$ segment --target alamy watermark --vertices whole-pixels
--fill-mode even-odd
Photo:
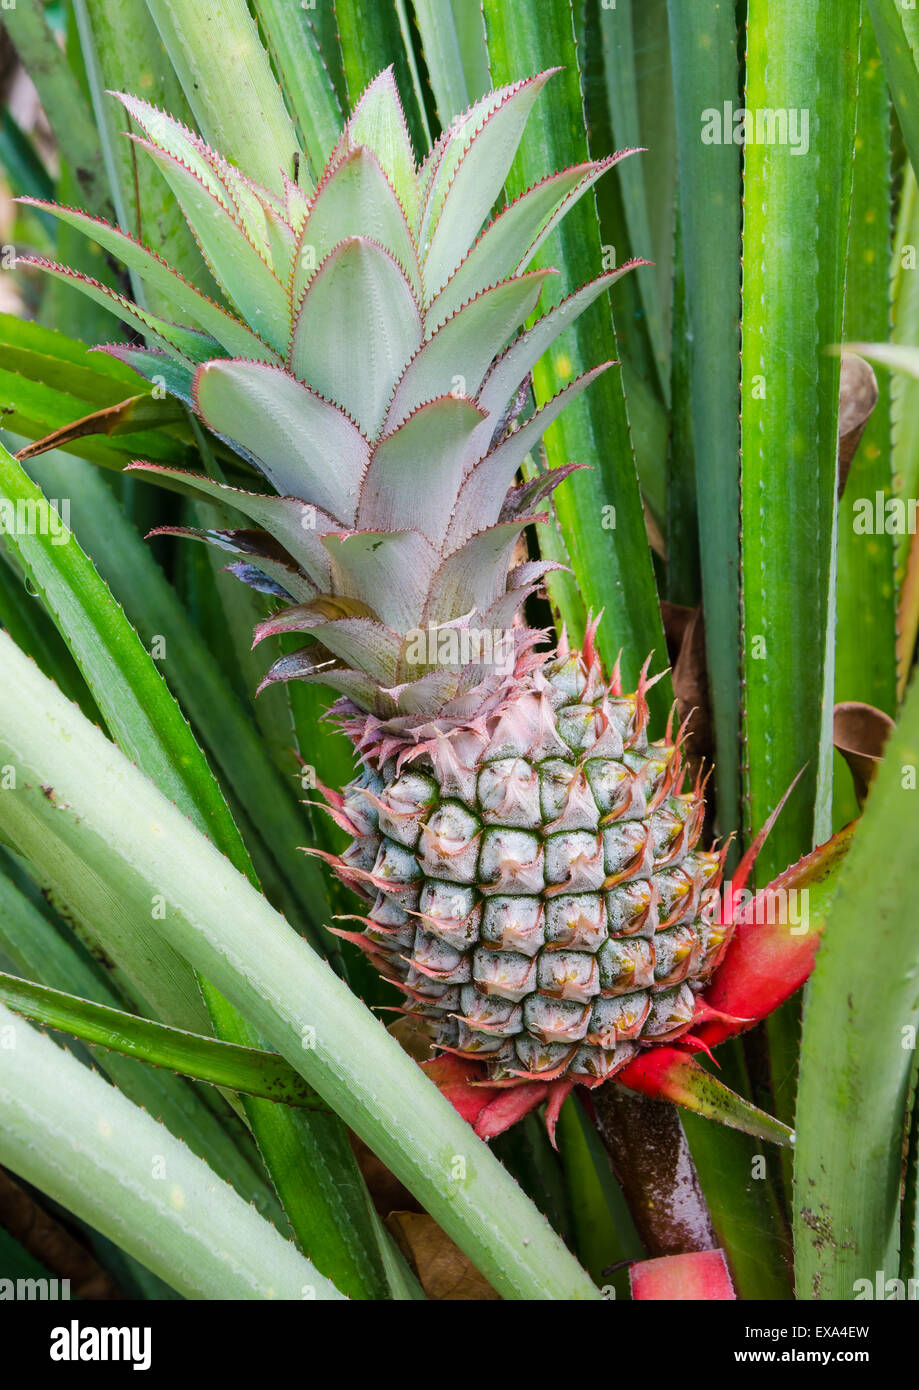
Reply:
[[[701,140],[704,145],[777,145],[789,147],[790,153],[796,156],[807,154],[809,147],[809,110],[805,108],[736,108],[729,99],[719,108],[705,108],[701,114]]]
[[[419,628],[411,630],[405,636],[404,659],[409,665],[428,667],[444,666],[452,668],[473,665],[487,666],[501,674],[509,674],[514,670],[516,646],[514,629],[466,628],[446,625],[441,627]]]
[[[16,1278],[0,1277],[0,1301],[69,1301],[71,1297],[70,1287],[71,1281],[67,1278],[63,1279],[42,1277],[36,1278]]]
[[[66,544],[69,534],[70,510],[70,499],[49,500],[42,497],[30,499],[0,499],[0,534],[15,536],[49,536],[53,545]]]
[[[743,920],[744,924],[760,926],[784,925],[788,927],[790,936],[806,935],[809,930],[809,892],[807,888],[775,889],[757,894],[746,888],[731,892],[729,884],[704,890],[700,899],[700,909],[717,912],[717,919],[723,922]]]
[[[919,519],[919,503],[918,499],[887,496],[883,491],[877,491],[873,497],[862,497],[853,499],[852,506],[853,515],[852,524],[854,535],[916,535]]]

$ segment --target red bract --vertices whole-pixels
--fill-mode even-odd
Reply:
[[[630,1281],[633,1300],[638,1301],[675,1301],[680,1300],[733,1301],[736,1297],[724,1254],[720,1249],[709,1250],[661,1257],[635,1264],[630,1268]]]

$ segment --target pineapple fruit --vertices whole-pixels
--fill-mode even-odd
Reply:
[[[134,97],[120,97],[189,222],[213,283],[208,296],[124,232],[69,208],[47,208],[119,257],[175,314],[167,320],[60,266],[32,262],[82,288],[136,326],[150,346],[107,349],[193,407],[207,427],[253,468],[251,490],[148,464],[133,465],[151,479],[232,510],[243,524],[191,534],[231,551],[234,574],[282,603],[254,634],[304,633],[307,645],[275,662],[265,681],[312,680],[339,691],[338,713],[354,742],[363,770],[343,793],[328,792],[330,810],[354,838],[334,868],[367,902],[360,932],[347,932],[405,994],[406,1008],[428,1020],[436,1046],[482,1061],[488,1079],[510,1084],[535,1077],[603,1081],[644,1047],[684,1034],[697,1016],[697,995],[723,956],[729,932],[703,904],[720,879],[720,856],[696,848],[704,814],[700,787],[684,794],[679,738],[648,743],[647,676],[632,695],[604,679],[590,630],[583,652],[539,650],[544,635],[525,626],[519,610],[552,565],[520,559],[518,541],[572,465],[517,482],[518,470],[550,422],[604,367],[585,374],[521,423],[531,367],[567,326],[631,266],[611,270],[535,318],[548,270],[526,268],[562,217],[622,155],[553,173],[491,217],[531,110],[551,72],[491,93],[454,121],[417,168],[391,72],[385,71],[363,93],[315,187],[280,170],[273,190],[257,185],[170,117]]]

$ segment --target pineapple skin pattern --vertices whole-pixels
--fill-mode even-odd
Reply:
[[[733,929],[715,919],[722,856],[697,847],[705,810],[700,788],[681,792],[684,772],[679,739],[648,744],[644,677],[637,693],[623,696],[617,673],[607,685],[589,633],[584,653],[561,650],[522,678],[507,699],[470,725],[444,731],[428,724],[398,738],[344,705],[341,711],[366,762],[365,771],[333,802],[337,821],[355,835],[346,853],[333,863],[340,877],[370,901],[362,933],[344,932],[405,995],[407,1011],[426,1020],[436,1047],[481,1062],[489,1082],[567,1079],[595,1085],[612,1077],[644,1046],[668,1042],[688,1031],[696,1013],[696,997],[724,956]]]

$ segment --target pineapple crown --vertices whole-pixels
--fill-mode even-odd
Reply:
[[[521,423],[507,421],[523,401],[532,367],[560,333],[637,261],[599,276],[530,323],[552,269],[527,269],[559,221],[605,171],[632,150],[550,174],[492,216],[531,110],[551,71],[489,93],[453,122],[417,167],[392,72],[387,69],[362,94],[314,189],[301,160],[296,183],[282,171],[275,191],[256,184],[176,120],[137,98],[115,93],[144,135],[130,135],[158,165],[197,240],[213,294],[205,294],[126,232],[74,209],[38,204],[115,254],[181,321],[163,319],[89,278],[33,257],[30,263],[77,286],[138,329],[149,346],[106,348],[189,405],[212,431],[276,491],[241,490],[204,477],[143,463],[131,465],[153,480],[232,509],[248,524],[232,529],[167,528],[233,552],[232,572],[286,604],[256,631],[256,641],[281,632],[308,632],[311,644],[276,661],[266,680],[319,680],[380,717],[429,716],[495,683],[494,661],[469,648],[470,633],[512,632],[510,669],[526,657],[532,638],[514,621],[521,604],[552,565],[514,562],[515,546],[539,504],[576,464],[515,484],[517,471],[548,425],[608,364],[583,374]],[[419,651],[417,637],[447,627],[468,640]]]

